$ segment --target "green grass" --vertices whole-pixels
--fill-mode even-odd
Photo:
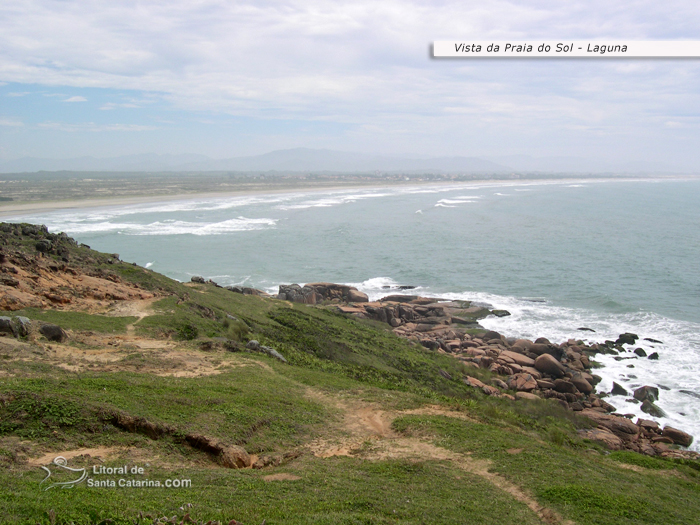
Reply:
[[[155,313],[136,324],[137,334],[181,340],[178,347],[193,352],[204,338],[225,337],[244,343],[253,338],[280,351],[290,363],[284,364],[264,355],[211,349],[225,369],[219,374],[197,377],[163,377],[139,372],[70,372],[38,359],[15,360],[8,352],[0,379],[0,522],[36,524],[152,523],[156,517],[189,514],[196,521],[235,519],[250,524],[366,524],[541,523],[529,508],[487,481],[452,464],[427,458],[373,461],[360,457],[315,458],[304,446],[319,437],[337,438],[343,414],[338,406],[318,400],[322,396],[397,411],[435,404],[470,416],[470,420],[441,416],[401,415],[392,422],[394,431],[473,458],[491,461],[491,470],[535,497],[537,501],[578,524],[696,523],[700,510],[700,465],[697,461],[650,458],[627,452],[606,453],[599,446],[578,438],[576,430],[591,424],[551,401],[511,401],[487,397],[460,381],[466,373],[488,381],[492,375],[396,337],[385,325],[344,317],[329,306],[321,308],[238,294],[209,285],[184,285],[126,263],[107,264],[108,256],[77,247],[74,255],[93,260],[100,269],[147,288],[173,294],[154,303]],[[151,457],[147,472],[149,479],[183,478],[193,480],[190,489],[97,489],[82,485],[70,490],[41,491],[38,485],[45,473],[21,463],[22,450],[55,451],[97,446],[124,447]],[[206,453],[194,450],[181,439],[187,433],[198,433],[245,447],[248,453],[282,455],[289,452],[296,458],[262,471],[221,469]],[[136,318],[117,318],[71,312],[28,310],[17,313],[72,329],[106,333],[121,332]],[[157,440],[113,426],[109,415],[117,411],[175,429]],[[122,364],[150,367],[164,358],[134,349],[122,357]],[[263,475],[282,472],[298,475],[298,481],[264,481]],[[145,462],[127,455],[120,461]],[[187,502],[195,505],[187,510],[178,510]]]
[[[700,513],[700,487],[697,470],[661,460],[670,468],[675,468],[675,474],[659,478],[658,470],[638,472],[618,467],[621,457],[628,462],[633,453],[624,453],[612,458],[598,452],[595,447],[570,446],[566,441],[563,445],[552,439],[546,441],[529,432],[517,431],[493,424],[465,422],[438,416],[407,416],[394,421],[394,428],[399,432],[432,440],[438,445],[460,453],[471,453],[473,457],[492,460],[494,470],[520,486],[528,487],[539,501],[579,524],[627,524],[654,523],[695,524]],[[632,461],[646,462],[646,458],[636,455],[642,459]]]
[[[37,491],[37,487],[44,474],[40,471],[26,474],[0,496],[0,504],[5,516],[18,516],[16,523],[49,524],[48,511],[54,510],[57,524],[95,524],[110,518],[114,524],[133,524],[140,513],[152,516],[139,523],[153,523],[153,517],[177,515],[179,524],[185,512],[179,508],[188,503],[194,504],[187,511],[194,520],[219,520],[226,524],[232,518],[246,524],[260,524],[264,519],[267,525],[443,524],[466,523],[499,525],[506,523],[534,525],[540,522],[530,510],[503,493],[495,492],[490,484],[477,476],[441,464],[400,460],[373,462],[365,462],[344,458],[321,459],[306,457],[280,470],[300,476],[296,481],[263,481],[264,471],[196,470],[165,471],[155,468],[147,469],[148,479],[191,479],[190,489],[92,488],[82,485],[70,490]]]
[[[0,435],[10,434],[48,443],[103,445],[111,443],[117,432],[100,418],[102,414],[119,411],[163,425],[173,426],[182,433],[198,432],[227,441],[231,444],[245,441],[249,452],[271,452],[288,450],[302,443],[322,421],[325,411],[319,404],[303,399],[303,386],[255,365],[255,361],[236,356],[230,356],[240,365],[229,372],[192,379],[120,372],[111,374],[87,373],[76,375],[59,369],[40,378],[11,378],[4,382],[1,394],[4,399],[15,398],[0,405]]]
[[[65,329],[81,331],[92,331],[106,333],[125,333],[127,325],[135,322],[138,318],[129,316],[125,317],[114,317],[70,311],[48,310],[44,310],[36,308],[27,308],[27,309],[10,312],[0,312],[0,315],[15,316],[24,316],[30,319],[42,321],[58,325]]]

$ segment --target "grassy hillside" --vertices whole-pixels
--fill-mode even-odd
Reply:
[[[71,244],[68,255],[71,264],[107,273],[159,295],[128,310],[115,303],[101,311],[74,311],[67,308],[31,309],[0,313],[55,323],[67,330],[69,338],[60,344],[32,334],[22,338],[0,337],[0,523],[50,524],[145,523],[341,524],[572,523],[587,524],[696,523],[700,512],[700,464],[689,460],[670,460],[608,450],[578,438],[577,429],[592,426],[554,401],[513,401],[486,396],[461,381],[466,374],[488,381],[490,373],[395,336],[385,325],[346,317],[325,306],[315,307],[238,294],[210,284],[184,285],[150,271]],[[46,472],[40,468],[61,454],[71,468],[142,467],[143,475],[90,474],[92,479],[189,480],[189,487],[96,487],[84,482],[70,489],[44,489]],[[196,444],[193,436],[245,449],[259,468],[225,469],[221,454]],[[277,350],[287,362],[245,348],[250,339]],[[51,480],[70,480],[74,474],[53,466]]]

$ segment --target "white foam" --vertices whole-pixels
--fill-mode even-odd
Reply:
[[[389,277],[376,277],[357,283],[344,283],[350,286],[354,286],[359,290],[368,295],[370,301],[375,301],[385,296],[398,293],[408,295],[418,295],[424,289],[418,286],[410,289],[400,289],[399,287],[407,283],[400,283]]]
[[[188,234],[200,236],[207,235],[216,235],[240,231],[259,230],[276,226],[277,219],[265,218],[252,219],[241,216],[236,218],[218,222],[195,222],[172,220],[158,221],[146,224],[107,221],[94,223],[68,222],[56,222],[51,225],[51,231],[64,231],[71,235],[76,235],[87,233],[115,232],[124,235],[177,235]]]
[[[457,198],[459,199],[442,199],[437,203],[440,204],[447,205],[458,204],[472,203],[476,202],[472,199],[461,199]]]

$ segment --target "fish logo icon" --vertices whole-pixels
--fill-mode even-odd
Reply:
[[[47,482],[53,473],[48,467],[57,467],[64,471],[80,474],[78,478],[73,480],[62,482],[53,482],[43,487],[44,491],[54,488],[65,488],[63,489],[73,488],[87,479],[88,475],[87,469],[83,468],[76,469],[67,466],[67,459],[61,456],[57,456],[48,466],[39,467],[47,472],[46,477],[40,482],[40,486]]]

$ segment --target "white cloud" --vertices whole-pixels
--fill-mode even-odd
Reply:
[[[11,92],[6,94],[9,97],[23,97],[30,94],[30,92]]]
[[[7,127],[20,127],[24,126],[23,122],[17,119],[4,117],[0,117],[0,126]]]
[[[47,130],[52,130],[68,132],[98,132],[119,131],[130,132],[151,131],[159,128],[155,126],[151,126],[130,124],[97,124],[90,122],[77,124],[58,122],[47,121],[37,124],[37,128]]]
[[[133,103],[107,103],[105,104],[98,109],[103,110],[113,110],[119,108],[140,108],[141,106],[137,104]]]
[[[84,102],[88,100],[84,97],[80,96],[73,96],[69,98],[64,100],[64,102]]]
[[[574,136],[589,139],[603,132],[640,137],[659,132],[660,122],[676,121],[675,113],[699,113],[700,66],[696,61],[512,60],[490,61],[430,59],[429,44],[439,38],[529,40],[619,38],[642,39],[694,39],[700,31],[700,13],[692,2],[638,0],[624,8],[604,0],[564,3],[552,0],[510,1],[367,1],[296,0],[231,2],[175,0],[168,2],[127,0],[113,3],[39,0],[5,0],[0,7],[0,78],[14,82],[61,86],[124,89],[158,93],[176,109],[268,119],[297,119],[338,123],[354,129],[351,139],[411,151],[424,147],[440,153],[479,153],[468,148],[504,147],[493,139],[523,149],[530,149],[535,137],[547,141],[542,147],[575,149]],[[102,103],[102,110],[140,106],[140,102]],[[73,96],[66,101],[84,101],[85,97]]]

